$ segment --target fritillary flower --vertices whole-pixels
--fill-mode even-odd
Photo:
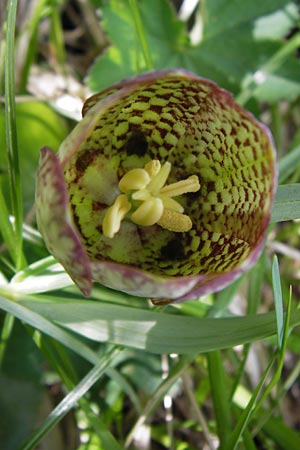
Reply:
[[[62,144],[57,154],[47,147],[42,149],[37,177],[36,198],[37,223],[48,248],[85,295],[89,295],[94,280],[108,287],[139,296],[148,297],[159,303],[192,299],[208,293],[218,291],[253,266],[262,251],[276,187],[276,170],[275,153],[271,136],[267,128],[250,113],[234,102],[232,95],[212,82],[180,69],[149,72],[118,83],[88,99],[83,108],[83,118]]]

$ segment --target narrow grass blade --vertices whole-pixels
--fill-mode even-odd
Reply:
[[[69,391],[73,390],[79,381],[75,370],[70,358],[64,347],[57,341],[45,337],[39,341],[35,340],[38,346],[45,355],[48,361],[56,371]],[[80,407],[84,412],[91,427],[99,438],[103,446],[103,450],[122,450],[122,449],[101,419],[92,409],[88,400],[82,397],[78,402]],[[105,370],[107,375],[109,368]]]
[[[279,183],[283,183],[286,178],[294,172],[297,167],[299,166],[300,156],[300,145],[297,145],[296,147],[292,149],[289,153],[279,160],[278,164],[279,176]]]
[[[19,304],[1,297],[0,298],[0,308],[14,316],[29,325],[54,338],[79,355],[93,364],[97,363],[99,359],[98,355],[86,345],[70,333],[62,329],[39,314]]]
[[[282,346],[283,335],[284,327],[283,306],[282,293],[278,260],[276,255],[273,260],[272,269],[272,279],[274,298],[276,315],[277,329],[278,343],[278,347],[281,348]]]
[[[1,334],[0,347],[0,370],[2,365],[2,364],[6,348],[6,346],[12,331],[14,323],[14,316],[10,314],[7,313],[4,318],[2,326]]]
[[[41,296],[32,296],[20,297],[20,304],[42,316],[66,328],[98,342],[107,342],[145,350],[154,353],[176,353],[183,354],[195,352],[206,352],[223,348],[229,348],[236,345],[271,336],[276,334],[277,330],[275,313],[252,315],[241,317],[217,318],[203,318],[189,317],[156,312],[147,310],[84,300],[63,299],[59,298],[55,299],[40,295]],[[290,321],[292,326],[300,323],[300,311],[294,311]]]
[[[101,377],[109,366],[120,352],[120,349],[113,348],[110,352],[106,354],[84,378],[80,382],[58,405],[25,443],[21,446],[20,450],[33,450],[46,434],[65,416],[88,391]]]
[[[268,434],[274,443],[277,443],[280,449],[296,450],[300,450],[300,438],[298,434],[292,429],[285,424],[279,418],[273,417],[263,426],[264,433],[265,432]]]
[[[234,429],[228,439],[224,450],[234,450],[236,449],[244,431],[245,430],[253,412],[256,406],[256,402],[273,365],[276,357],[273,357],[267,368],[264,373],[259,383],[255,389],[247,406],[242,413]]]
[[[37,44],[39,27],[42,16],[43,8],[45,8],[46,0],[38,0],[36,3],[32,13],[32,15],[27,26],[27,33],[29,34],[28,41],[28,45],[26,50],[26,54],[20,77],[19,90],[21,93],[26,92],[30,69],[36,55]]]
[[[209,375],[211,393],[214,409],[219,439],[221,448],[225,445],[232,429],[230,407],[227,387],[225,379],[224,369],[222,363],[222,359],[220,351],[215,351],[207,354],[208,369]]]
[[[138,2],[135,0],[129,0],[132,16],[134,20],[137,36],[139,42],[140,42],[142,49],[146,66],[148,70],[153,70],[154,66],[153,65],[151,54],[146,37],[144,27],[141,18],[139,10]]]
[[[8,155],[8,166],[10,178],[10,187],[12,210],[15,220],[15,243],[17,259],[17,271],[21,268],[24,263],[24,258],[22,248],[22,232],[23,212],[22,199],[21,178],[19,161],[15,112],[15,92],[14,69],[14,53],[15,35],[16,15],[18,0],[9,0],[8,4],[7,25],[7,29],[5,41],[6,42],[5,63],[5,107],[6,129],[6,136]]]
[[[156,390],[153,396],[149,400],[146,404],[143,410],[134,426],[131,430],[127,437],[124,445],[125,449],[129,448],[135,435],[142,426],[147,420],[147,419],[154,410],[159,403],[161,403],[164,397],[181,375],[195,357],[195,355],[190,355],[181,358],[178,363],[174,366],[167,377],[161,383]]]
[[[3,238],[4,244],[6,245],[12,260],[16,267],[17,263],[17,257],[15,241],[15,235],[14,230],[11,223],[9,219],[9,214],[8,210],[2,190],[0,185],[0,209],[1,213],[0,228],[0,232]]]

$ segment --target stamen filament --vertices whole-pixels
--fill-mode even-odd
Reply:
[[[171,164],[167,161],[161,168],[157,174],[152,178],[150,182],[147,186],[148,190],[153,191],[151,192],[157,193],[159,192],[166,182],[171,170]]]
[[[163,187],[160,191],[160,194],[167,195],[165,196],[172,197],[177,196],[190,192],[197,192],[200,188],[200,186],[198,178],[196,175],[191,176],[185,180],[179,181]]]

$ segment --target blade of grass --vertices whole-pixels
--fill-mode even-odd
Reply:
[[[64,345],[93,364],[97,363],[99,359],[98,355],[91,349],[77,338],[46,319],[42,316],[15,302],[2,297],[0,297],[0,308],[16,317],[27,324],[56,339]]]
[[[287,153],[284,157],[279,160],[278,164],[279,178],[279,182],[282,183],[295,171],[295,169],[299,163],[300,159],[300,145],[298,145],[295,147]]]
[[[9,214],[5,199],[0,185],[0,209],[1,213],[0,228],[0,232],[2,235],[4,243],[8,250],[12,260],[16,267],[17,263],[17,257],[15,241],[15,234],[11,223],[9,219]]]
[[[158,404],[162,402],[164,397],[181,375],[195,357],[195,355],[189,355],[181,358],[177,363],[171,370],[168,376],[161,383],[158,387],[155,392],[145,406],[137,421],[127,436],[124,446],[125,449],[129,448],[133,440],[135,435],[142,426],[147,420],[151,413],[154,411]]]
[[[135,0],[129,0],[129,4],[131,9],[132,16],[134,20],[136,31],[137,36],[142,48],[142,50],[146,66],[148,70],[153,70],[154,68],[150,50],[149,47],[146,37],[144,28],[143,23],[141,19],[140,13],[137,1]]]
[[[253,269],[249,272],[249,280],[247,294],[247,315],[252,314],[256,314],[259,306],[259,302],[261,297],[260,293],[263,285],[264,274],[265,260],[265,255],[263,254],[258,261]],[[232,399],[239,385],[243,375],[245,366],[248,356],[250,348],[251,343],[246,343],[243,348],[243,352],[241,360],[235,377],[232,386],[230,395],[230,399]]]
[[[14,226],[15,234],[15,243],[17,260],[16,265],[17,270],[20,270],[25,261],[22,248],[22,233],[23,211],[22,198],[21,179],[18,150],[17,135],[15,113],[15,91],[14,68],[15,29],[16,23],[17,0],[9,0],[7,6],[7,30],[5,40],[6,44],[5,59],[5,108],[6,130],[6,136],[8,155],[8,166],[10,178],[10,187],[12,210],[15,220]]]
[[[21,93],[26,92],[26,88],[28,80],[30,69],[35,57],[37,45],[38,31],[39,26],[42,16],[43,9],[44,9],[46,4],[46,0],[38,0],[34,9],[31,17],[29,22],[26,26],[26,31],[29,35],[28,42],[25,59],[20,77],[19,90]]]
[[[1,369],[2,364],[7,343],[11,334],[13,328],[14,322],[14,316],[10,314],[7,313],[3,321],[1,334],[0,349],[0,369]]]
[[[208,371],[209,375],[211,396],[213,403],[217,428],[218,432],[217,433],[220,440],[220,446],[221,448],[225,447],[232,428],[231,417],[230,410],[231,412],[224,370],[222,362],[221,351],[215,351],[207,354]]]
[[[278,346],[280,348],[282,347],[284,327],[283,308],[282,292],[281,287],[279,267],[278,263],[278,259],[275,254],[273,261],[272,268],[272,279],[274,298],[275,307],[276,315],[277,328]]]
[[[250,419],[255,409],[257,400],[265,382],[275,361],[276,357],[274,356],[270,362],[263,375],[259,383],[255,389],[247,406],[242,413],[234,429],[231,433],[226,443],[224,450],[234,450],[236,449],[244,431],[245,430]]]
[[[120,348],[112,348],[108,353],[101,358],[95,366],[80,382],[57,406],[21,447],[19,450],[33,450],[41,441],[44,436],[67,414],[88,391],[101,377],[105,371],[113,362],[120,352]]]
[[[43,352],[49,362],[56,371],[69,391],[73,390],[79,381],[76,373],[68,354],[63,346],[58,342],[50,338],[44,337],[41,339],[35,339],[35,341],[38,346]],[[79,406],[84,412],[91,426],[101,441],[103,446],[103,450],[122,450],[118,443],[102,421],[101,417],[97,416],[91,408],[90,404],[83,396],[78,402]],[[105,370],[107,375],[109,369]]]
[[[288,301],[286,315],[285,314],[283,329],[281,345],[279,348],[278,357],[278,363],[275,371],[268,385],[262,395],[260,399],[257,403],[257,409],[261,408],[264,402],[274,387],[276,386],[277,390],[277,395],[280,389],[279,382],[281,378],[281,374],[284,363],[284,358],[287,345],[287,342],[290,330],[291,320],[291,314],[292,294],[290,289],[290,295]]]
[[[39,295],[33,296],[17,294],[21,304],[30,310],[34,311],[66,328],[98,342],[109,342],[145,350],[156,353],[175,353],[184,354],[194,352],[205,352],[228,347],[275,335],[277,330],[275,313],[251,315],[243,317],[214,318],[195,318],[156,312],[142,309],[127,307],[86,300],[63,299]],[[300,323],[300,311],[294,311],[291,320],[291,326]]]
[[[50,42],[52,49],[53,54],[56,56],[57,62],[59,66],[62,73],[66,75],[66,56],[64,39],[61,20],[61,15],[59,9],[57,8],[57,4],[56,0],[50,0],[49,5],[51,9],[50,16],[51,25],[50,38]]]
[[[275,417],[272,417],[264,424],[263,429],[271,438],[273,443],[277,443],[278,447],[275,448],[293,450],[299,450],[300,446],[300,438],[298,434],[292,429],[285,424],[280,419]]]

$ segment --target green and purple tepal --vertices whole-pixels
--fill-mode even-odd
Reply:
[[[232,99],[232,95],[212,82],[180,69],[149,72],[120,82],[88,99],[83,108],[84,117],[62,144],[57,155],[47,147],[42,149],[37,176],[36,199],[37,223],[49,250],[86,296],[90,293],[94,280],[108,287],[143,297],[148,297],[157,303],[190,300],[225,287],[253,265],[262,251],[276,187],[276,158],[271,136],[268,129]]]

